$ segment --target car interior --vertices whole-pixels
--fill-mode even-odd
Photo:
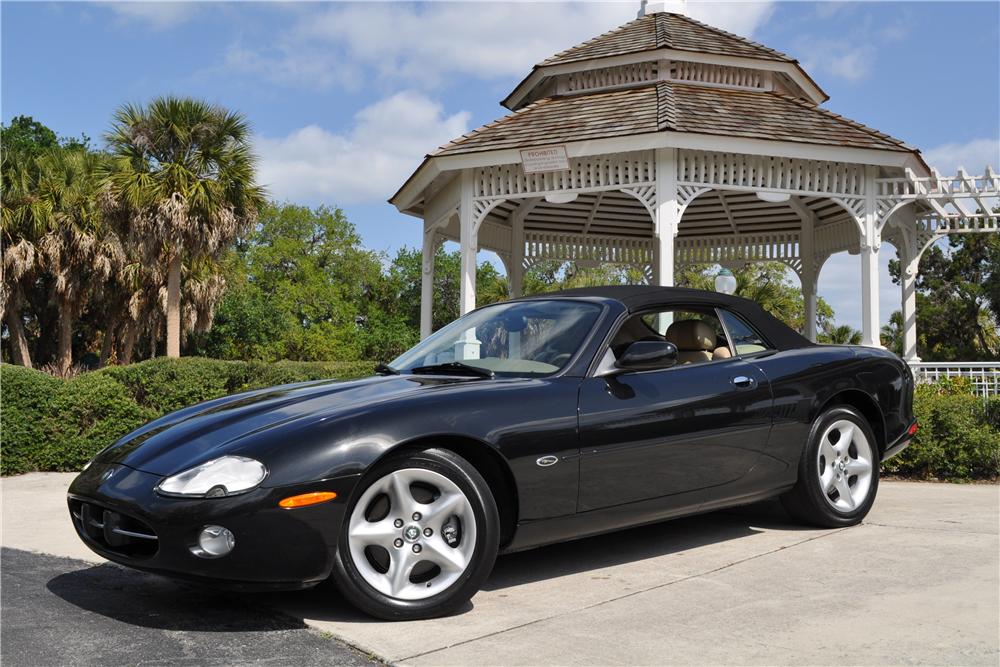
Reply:
[[[714,309],[676,309],[638,314],[626,320],[612,340],[609,351],[618,359],[629,345],[637,341],[666,341],[674,344],[678,351],[678,365],[685,365],[703,363],[731,358],[734,354],[746,354],[766,350],[767,346],[763,339],[739,319],[729,313],[723,313],[734,341],[728,341],[726,331]]]
[[[631,343],[638,341],[666,341],[674,344],[678,351],[678,363],[682,365],[707,362],[732,356],[724,331],[718,319],[712,311],[673,310],[641,314],[629,318],[617,332],[610,347],[617,359]]]

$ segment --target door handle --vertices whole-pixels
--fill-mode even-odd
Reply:
[[[732,382],[735,387],[745,389],[753,388],[756,384],[756,382],[753,378],[741,375],[736,377],[732,378]]]

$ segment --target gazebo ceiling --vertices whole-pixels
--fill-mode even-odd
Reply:
[[[621,191],[580,194],[570,203],[549,203],[542,200],[533,204],[524,221],[525,232],[549,232],[595,236],[649,238],[653,236],[652,219],[643,204],[633,196]],[[762,233],[798,232],[802,223],[799,213],[789,202],[774,203],[761,201],[754,193],[713,190],[697,197],[686,207],[679,226],[678,237],[721,237]],[[799,201],[816,215],[817,228],[852,220],[846,210],[828,198],[806,197]],[[487,222],[509,227],[512,213],[522,204],[518,201],[507,201],[498,205],[486,218]]]
[[[825,145],[910,152],[914,150],[902,141],[812,104],[775,91],[749,90],[660,81],[614,90],[575,95],[547,97],[467,134],[441,147],[431,155],[440,156],[669,131]]]

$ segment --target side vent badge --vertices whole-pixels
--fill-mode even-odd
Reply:
[[[551,455],[540,457],[537,461],[536,460],[537,465],[543,467],[548,467],[554,465],[559,461],[558,457]]]

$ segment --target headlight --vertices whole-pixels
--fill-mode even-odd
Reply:
[[[156,488],[157,492],[169,496],[214,498],[241,494],[251,490],[260,484],[268,473],[263,464],[253,459],[237,456],[224,456],[164,479]]]

